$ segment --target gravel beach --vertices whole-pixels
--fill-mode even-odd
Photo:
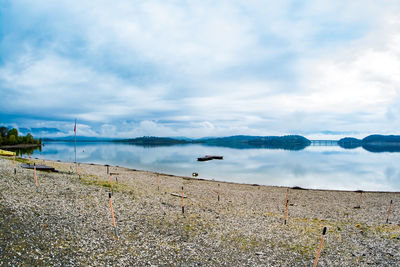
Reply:
[[[80,164],[78,175],[72,163],[32,159],[30,163],[43,164],[56,168],[59,173],[37,171],[38,193],[35,186],[34,170],[20,168],[28,160],[18,159],[15,176],[12,158],[0,157],[0,266],[19,266],[23,265],[46,266],[184,266],[312,266],[319,246],[323,227],[327,229],[318,266],[400,266],[400,193],[374,192],[363,192],[360,208],[360,192],[315,190],[308,190],[279,187],[239,184],[196,179],[110,166],[109,172],[119,174],[112,176],[114,194],[111,198],[119,237],[115,235],[109,202],[110,180],[104,165]],[[287,194],[289,200],[287,225],[284,224]],[[184,214],[181,207],[181,187],[184,186]],[[386,223],[389,206],[391,199],[393,203],[388,223]],[[220,201],[218,201],[218,184],[220,184]]]

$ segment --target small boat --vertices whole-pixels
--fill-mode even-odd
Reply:
[[[17,153],[5,150],[1,150],[0,148],[0,155],[3,156],[15,156],[16,154]]]
[[[201,161],[206,161],[215,159],[222,160],[223,158],[223,156],[207,155],[203,157],[200,157],[196,160]]]

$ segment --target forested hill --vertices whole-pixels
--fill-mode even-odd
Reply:
[[[348,149],[354,149],[352,148],[362,147],[366,150],[372,152],[400,152],[400,135],[370,135],[362,139],[359,139],[348,137],[340,139],[337,143],[342,147]]]
[[[298,135],[278,136],[253,136],[239,135],[237,136],[215,138],[189,139],[182,139],[163,137],[142,137],[130,139],[116,140],[116,142],[121,142],[146,146],[164,146],[182,144],[202,144],[212,146],[218,146],[236,148],[266,148],[277,149],[298,150],[303,149],[312,143],[307,138]]]

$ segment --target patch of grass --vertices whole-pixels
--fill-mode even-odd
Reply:
[[[81,177],[80,180],[83,184],[88,185],[100,186],[102,187],[111,188],[111,186],[110,182],[101,180],[93,180]],[[117,184],[113,184],[114,191],[117,191],[119,186]]]
[[[82,176],[79,178],[80,182],[86,185],[98,186],[102,187],[109,188],[111,189],[111,185],[110,182],[105,180],[91,179],[89,178],[96,177],[95,175],[85,175],[87,176]],[[134,199],[137,194],[135,191],[135,187],[133,186],[128,185],[114,182],[113,185],[113,191],[116,192],[125,192],[132,196]]]
[[[15,160],[17,162],[25,164],[29,163],[29,160],[24,158],[16,157]],[[11,161],[13,161],[13,157],[1,157],[4,159]]]

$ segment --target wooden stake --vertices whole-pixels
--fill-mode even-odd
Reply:
[[[389,218],[392,206],[392,200],[391,200],[388,212],[386,222],[387,224],[389,222]]]
[[[289,189],[287,189],[286,196],[286,207],[285,216],[284,225],[288,224],[287,223],[288,208],[289,202],[288,195]]]
[[[184,189],[182,185],[182,195],[181,200],[182,212],[184,215]]]
[[[113,195],[113,187],[112,178],[112,174],[110,174],[110,182],[111,192],[112,190],[111,194]]]
[[[358,207],[361,207],[362,199],[362,192],[360,192],[360,196],[359,203]]]
[[[288,201],[288,195],[289,189],[287,187],[286,197],[286,201]]]
[[[218,201],[220,201],[220,184],[218,184]]]
[[[117,228],[115,220],[113,208],[112,204],[111,193],[109,193],[109,201],[111,212],[113,224],[115,234],[119,240],[119,238]]]
[[[160,190],[159,183],[159,176],[157,173],[157,184],[158,192]]]
[[[289,200],[287,200],[286,203],[286,207],[285,216],[284,225],[288,224],[287,223],[288,208]]]
[[[36,190],[38,193],[38,183],[36,171],[36,165],[34,162],[34,176],[35,180]]]
[[[324,235],[326,234],[327,228],[328,227],[324,227],[323,230],[321,237],[321,239],[317,253],[313,266],[314,267],[316,267],[319,259],[323,244],[324,240]]]

